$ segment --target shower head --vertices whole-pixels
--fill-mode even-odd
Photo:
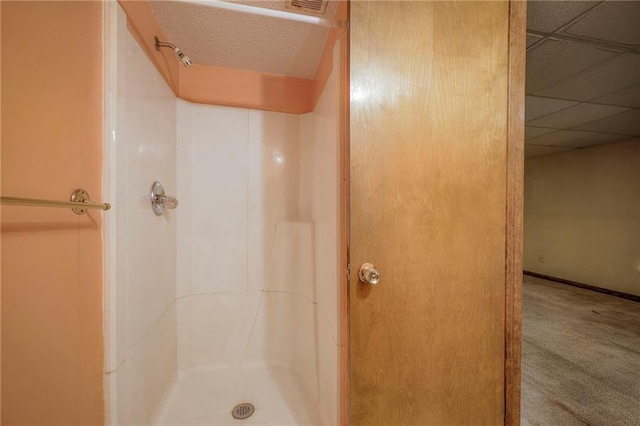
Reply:
[[[184,66],[188,68],[192,65],[190,58],[183,53],[178,47],[171,43],[167,42],[162,42],[156,37],[154,37],[154,42],[156,50],[160,52],[160,48],[167,47],[173,49],[176,55],[180,60]]]
[[[189,67],[193,64],[192,63],[189,57],[184,54],[180,49],[176,47],[174,50],[176,54],[181,61],[185,67]]]

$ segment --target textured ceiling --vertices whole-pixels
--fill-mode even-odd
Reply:
[[[304,78],[313,78],[328,34],[328,28],[311,24],[276,18],[220,9],[183,0],[167,1],[150,1],[158,21],[169,41],[179,47],[194,63],[279,74]],[[272,0],[252,1],[232,0],[236,3],[285,11],[285,0]],[[331,1],[322,17],[331,20],[336,12],[337,2]]]
[[[528,0],[526,102],[526,157],[546,155],[573,149],[640,137],[640,1],[544,1]]]

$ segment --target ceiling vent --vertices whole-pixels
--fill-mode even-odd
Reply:
[[[319,16],[324,15],[327,6],[328,0],[286,0],[285,7],[290,10],[303,13],[308,14]]]

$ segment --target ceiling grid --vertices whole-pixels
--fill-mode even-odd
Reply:
[[[528,2],[527,49],[526,114],[526,157],[552,154],[568,150],[640,137],[640,1],[530,1]]]

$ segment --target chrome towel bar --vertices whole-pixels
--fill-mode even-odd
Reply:
[[[57,201],[9,197],[0,197],[0,204],[3,205],[28,206],[35,207],[64,207],[71,208],[77,215],[85,214],[88,209],[110,210],[112,206],[108,203],[95,203],[91,201],[88,192],[81,188],[76,190],[71,194],[70,201]]]

